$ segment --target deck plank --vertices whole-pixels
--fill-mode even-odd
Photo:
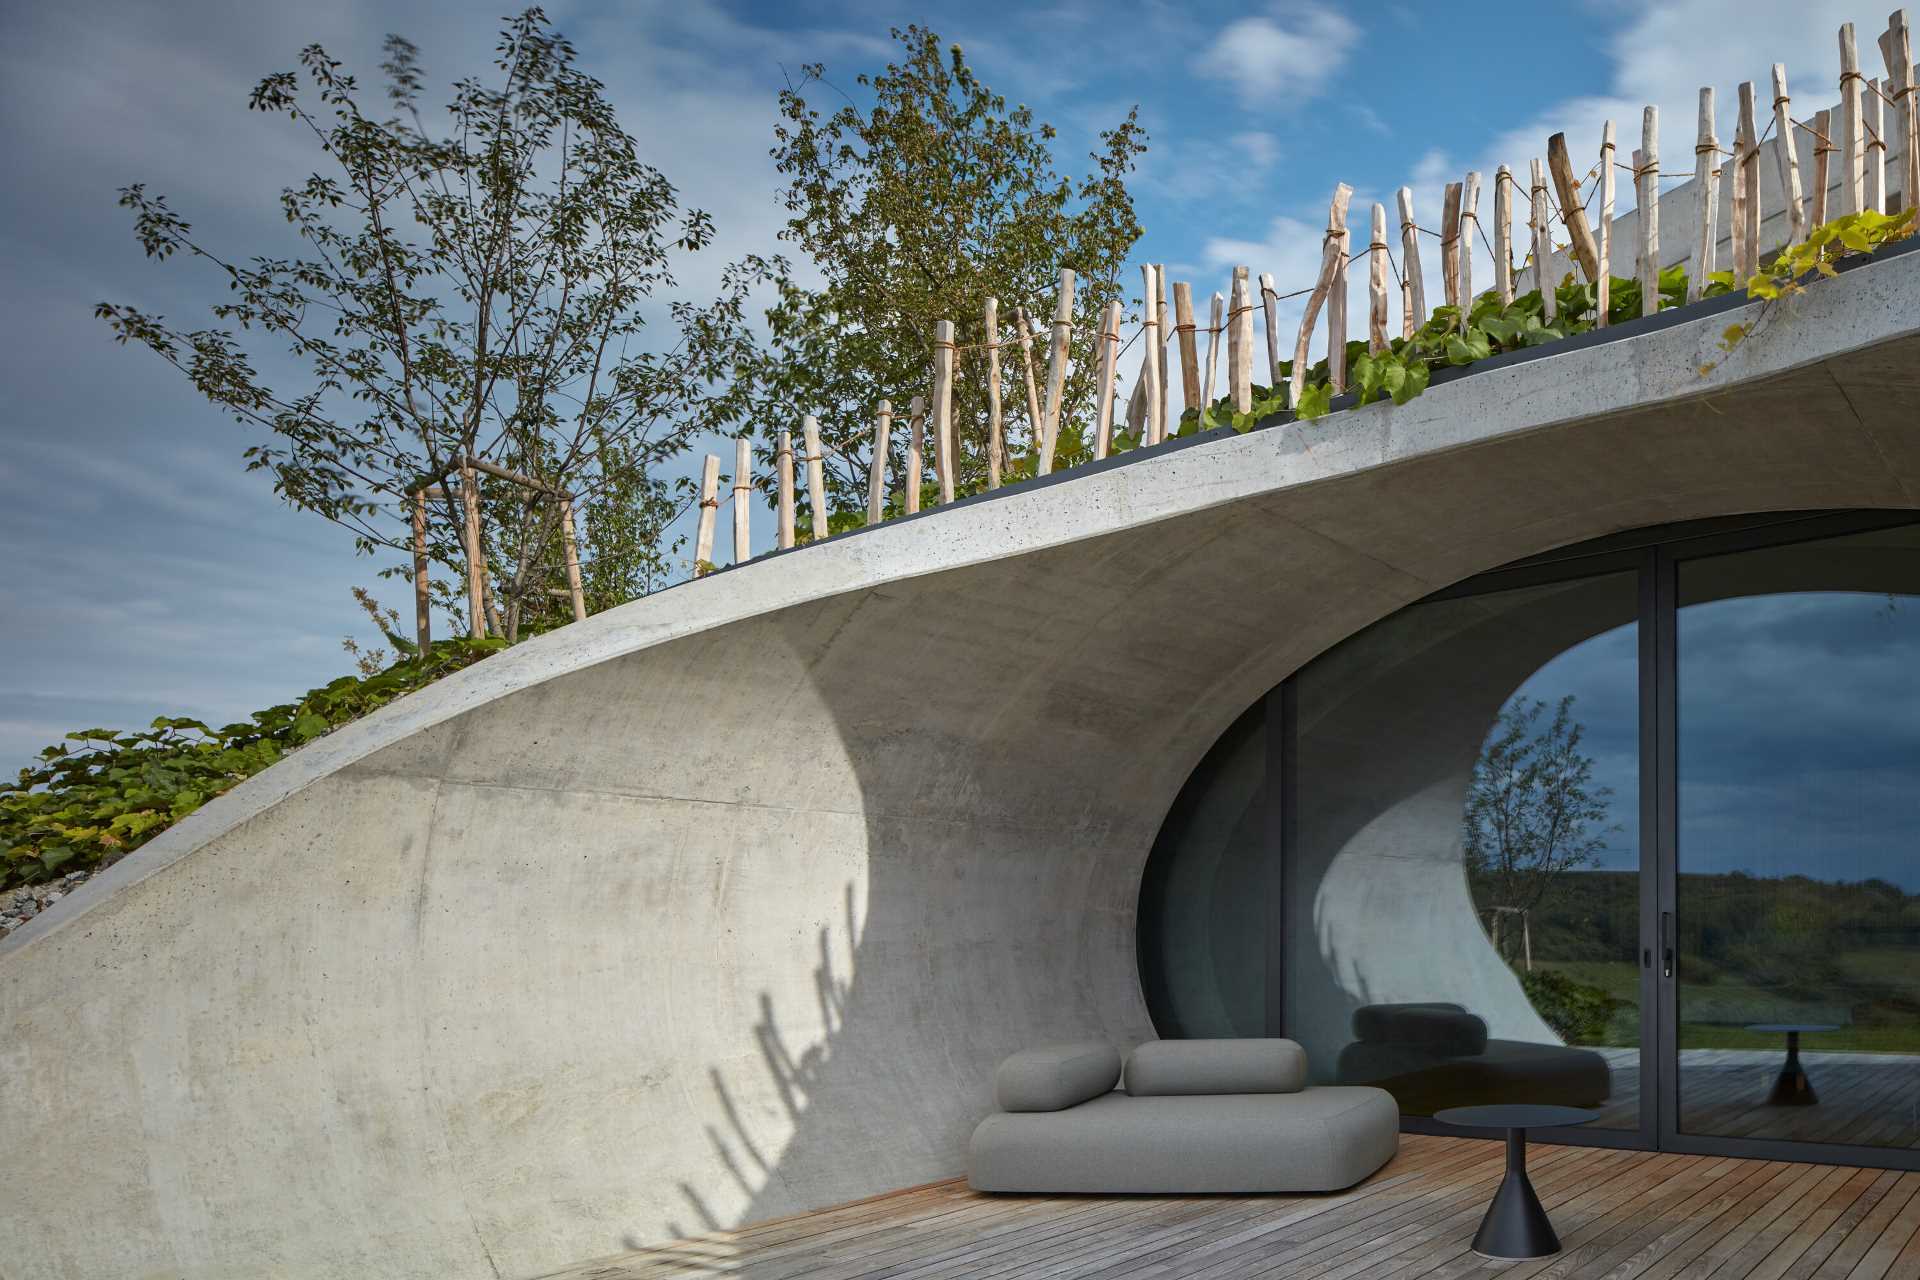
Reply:
[[[756,1280],[1378,1280],[1601,1280],[1920,1280],[1920,1174],[1603,1148],[1534,1145],[1529,1152],[1530,1173],[1566,1247],[1556,1258],[1513,1264],[1493,1264],[1471,1252],[1470,1239],[1503,1171],[1499,1144],[1457,1136],[1405,1135],[1396,1160],[1356,1188],[1324,1196],[1113,1197],[993,1196],[973,1192],[957,1180],[592,1261],[553,1274],[546,1280],[661,1280],[666,1277],[747,1277]]]

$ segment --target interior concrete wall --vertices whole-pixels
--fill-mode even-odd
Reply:
[[[1920,506],[1920,256],[1908,254],[1818,285],[1707,374],[1724,314],[1484,373],[1319,423],[1205,441],[777,556],[639,601],[521,646],[332,735],[229,793],[0,943],[0,1267],[39,1276],[521,1276],[705,1226],[759,1219],[957,1174],[999,1056],[1033,1040],[1100,1035],[1125,1046],[1151,1035],[1134,966],[1133,914],[1140,869],[1166,807],[1204,750],[1255,696],[1344,637],[1443,584],[1559,544],[1674,519],[1764,510]]]

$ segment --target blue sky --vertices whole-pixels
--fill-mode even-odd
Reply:
[[[0,537],[9,571],[0,582],[0,767],[10,768],[69,728],[142,724],[160,713],[232,719],[347,671],[341,636],[372,637],[348,596],[356,583],[405,605],[338,529],[282,506],[239,459],[251,437],[205,404],[150,354],[115,347],[91,307],[106,298],[195,321],[219,289],[205,274],[144,260],[113,197],[118,186],[146,180],[215,242],[245,254],[289,247],[274,198],[311,163],[281,122],[244,111],[247,88],[315,40],[374,78],[379,39],[392,30],[415,40],[430,71],[458,74],[486,66],[502,5],[402,1],[329,3],[98,0],[76,5],[10,5],[0,17],[0,138],[11,176],[0,192],[0,285],[7,393],[0,401]],[[718,220],[720,243],[683,282],[699,293],[734,256],[778,249],[778,182],[766,153],[784,74],[815,60],[842,86],[888,58],[887,27],[920,21],[961,44],[993,87],[1059,126],[1061,167],[1077,171],[1095,133],[1137,103],[1152,143],[1133,188],[1147,231],[1136,260],[1162,262],[1205,297],[1237,262],[1274,274],[1282,291],[1311,282],[1332,184],[1352,184],[1356,222],[1402,183],[1414,185],[1423,221],[1437,217],[1439,188],[1471,168],[1525,167],[1554,129],[1568,129],[1577,155],[1597,148],[1600,120],[1635,121],[1648,101],[1689,137],[1696,87],[1762,80],[1772,60],[1831,86],[1839,22],[1877,32],[1885,14],[1853,3],[1713,0],[1524,6],[1260,4],[1116,6],[1083,2],[932,8],[866,3],[741,4],[681,0],[627,5],[556,3],[547,8],[612,94],[650,161]]]

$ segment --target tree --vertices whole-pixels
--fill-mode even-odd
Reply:
[[[1518,698],[1503,706],[1493,732],[1473,767],[1464,817],[1464,862],[1482,909],[1523,913],[1534,911],[1562,873],[1595,863],[1606,842],[1606,831],[1593,828],[1607,819],[1611,788],[1592,786],[1593,760],[1580,751],[1584,728],[1571,715],[1574,697],[1568,694],[1555,705],[1551,721],[1540,725],[1548,704],[1538,699]]]
[[[425,77],[415,46],[395,35],[385,42],[386,115],[370,114],[355,79],[317,44],[302,51],[300,72],[269,74],[250,94],[250,109],[285,114],[320,154],[322,170],[281,192],[280,206],[303,245],[298,256],[237,258],[201,243],[163,197],[134,184],[120,194],[149,257],[187,256],[213,266],[229,287],[210,328],[184,329],[130,306],[103,302],[96,309],[121,342],[142,343],[183,373],[208,400],[269,437],[245,450],[248,468],[266,472],[285,501],[348,528],[362,553],[410,550],[411,493],[437,484],[427,517],[431,560],[464,578],[468,561],[459,493],[463,458],[476,457],[537,481],[546,492],[489,476],[483,488],[481,546],[493,629],[510,639],[572,618],[569,606],[551,593],[564,579],[561,491],[590,514],[582,551],[600,608],[661,576],[660,532],[689,495],[658,478],[660,463],[741,414],[746,396],[730,377],[754,350],[743,307],[749,291],[783,265],[753,256],[724,269],[718,298],[702,303],[677,296],[676,265],[711,244],[716,228],[706,212],[681,206],[668,178],[642,160],[596,81],[576,68],[574,48],[532,7],[503,28],[493,76],[454,81],[445,132],[431,132],[420,109]],[[435,583],[440,606],[462,616],[466,589]],[[295,371],[273,384],[256,370],[288,355]]]
[[[813,86],[828,88],[823,65],[806,66],[801,82],[782,93],[773,159],[789,182],[784,199],[791,216],[781,236],[808,254],[824,283],[807,289],[782,276],[777,305],[767,314],[773,342],[762,371],[759,419],[768,440],[809,412],[820,420],[836,527],[863,522],[877,402],[890,399],[902,424],[912,395],[930,395],[934,323],[945,318],[956,324],[955,424],[960,450],[957,479],[961,492],[984,483],[987,422],[983,305],[996,296],[1007,340],[1018,304],[1033,317],[1042,388],[1046,340],[1061,267],[1078,273],[1071,379],[1066,388],[1058,457],[1062,465],[1091,456],[1085,429],[1091,426],[1098,324],[1109,301],[1122,296],[1118,274],[1141,231],[1124,181],[1146,144],[1134,111],[1101,138],[1091,171],[1076,183],[1056,173],[1050,146],[1057,132],[979,81],[958,45],[943,47],[936,33],[911,25],[891,32],[904,56],[877,75],[857,78],[872,100],[864,109],[849,99],[825,118],[808,95]],[[1003,398],[1011,433],[1032,443],[1018,347],[1002,349]],[[889,473],[899,483],[904,432]]]

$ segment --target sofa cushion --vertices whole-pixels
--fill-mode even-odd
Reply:
[[[1125,1073],[1125,1091],[1134,1096],[1294,1093],[1306,1087],[1307,1061],[1303,1048],[1291,1039],[1201,1039],[1152,1041],[1139,1046],[1130,1054]]]
[[[1042,1114],[994,1114],[974,1129],[969,1152],[969,1183],[976,1190],[998,1192],[1109,1194],[1179,1194],[1328,1192],[1356,1184],[1391,1159],[1397,1150],[1399,1115],[1391,1096],[1377,1089],[1331,1086],[1287,1094],[1134,1097],[1115,1092],[1070,1109]]]
[[[1119,1053],[1110,1045],[1100,1041],[1042,1046],[1016,1052],[1002,1061],[995,1075],[995,1097],[1000,1108],[1007,1112],[1046,1112],[1067,1109],[1113,1089],[1122,1073]]]
[[[1483,1052],[1487,1046],[1488,1030],[1485,1021],[1458,1005],[1438,1003],[1366,1005],[1354,1011],[1352,1022],[1355,1039],[1364,1043],[1421,1045],[1436,1054],[1448,1056],[1471,1055]]]

